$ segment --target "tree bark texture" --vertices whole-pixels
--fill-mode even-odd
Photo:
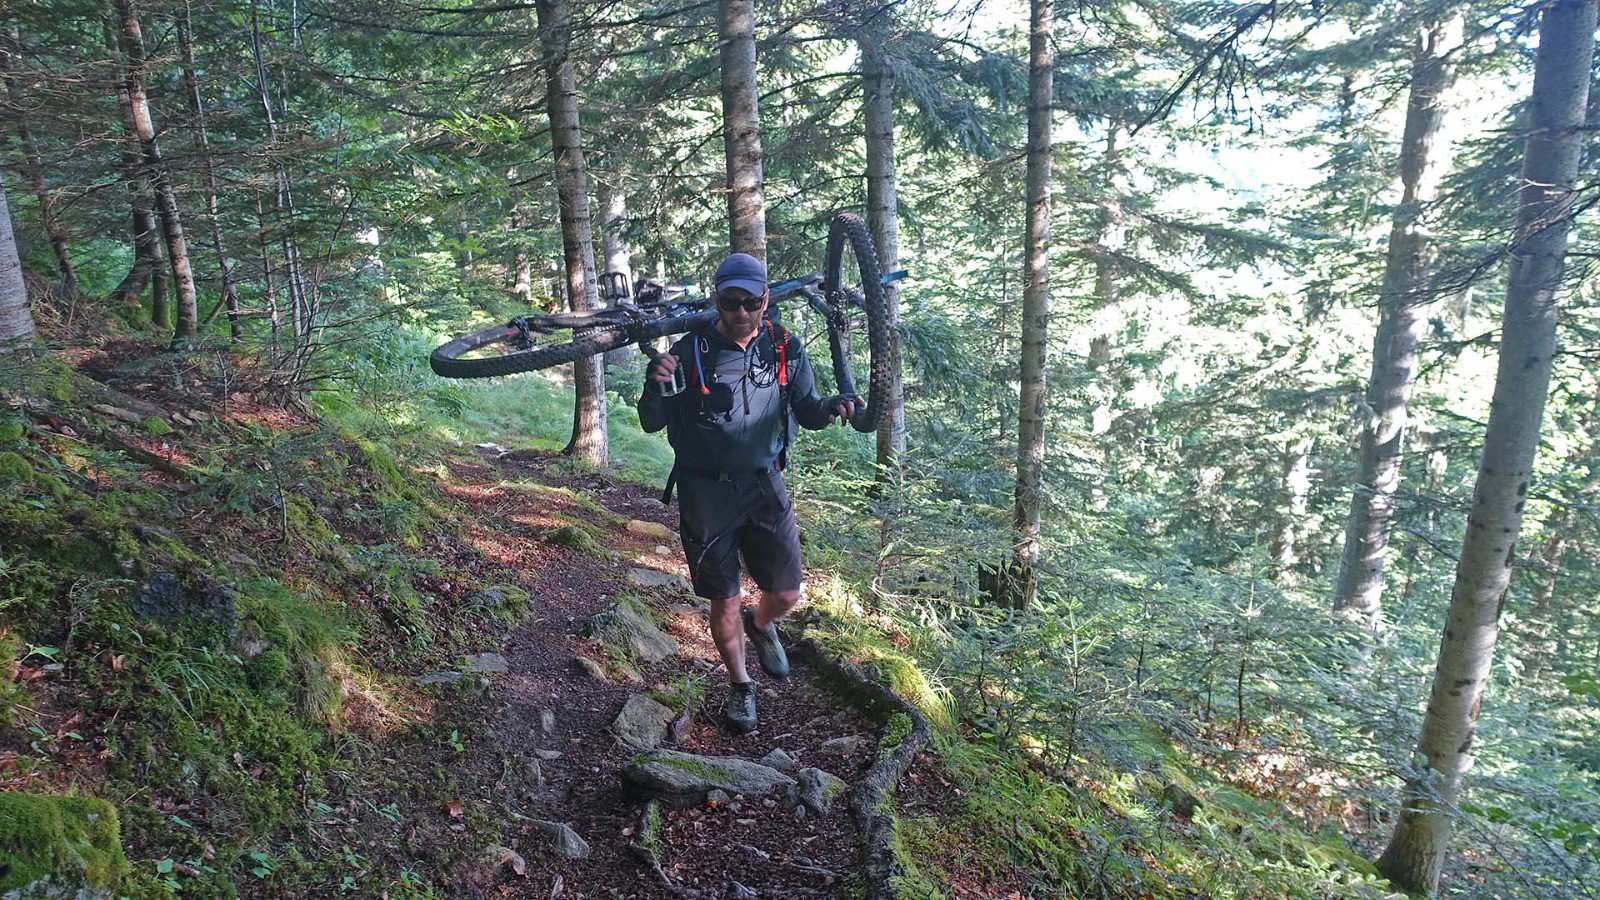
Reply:
[[[1541,20],[1524,161],[1503,316],[1498,370],[1473,501],[1412,772],[1405,785],[1403,809],[1387,849],[1378,861],[1378,870],[1403,890],[1432,891],[1437,887],[1463,779],[1472,762],[1472,745],[1497,642],[1500,613],[1510,580],[1556,348],[1557,292],[1560,284],[1574,200],[1573,186],[1583,145],[1590,140],[1584,127],[1597,18],[1597,0],[1559,0],[1545,7]]]
[[[570,12],[565,0],[537,0],[537,14],[547,66],[547,107],[551,126],[567,288],[570,305],[573,311],[598,308],[592,226],[574,70],[568,56],[570,33]],[[595,356],[576,361],[574,378],[576,394],[572,437],[564,451],[598,467],[608,463],[607,418],[601,357]]]
[[[1312,478],[1310,455],[1313,442],[1308,438],[1290,439],[1285,445],[1281,458],[1279,503],[1270,545],[1269,576],[1279,585],[1290,586],[1296,583],[1295,568],[1299,561],[1299,548],[1303,535],[1302,526],[1308,514],[1308,501]]]
[[[721,79],[731,252],[743,252],[765,260],[766,253],[761,136],[759,118],[753,0],[721,0],[719,14]]]
[[[1402,443],[1417,366],[1417,347],[1426,323],[1431,293],[1427,280],[1434,251],[1424,229],[1424,215],[1437,196],[1440,179],[1449,166],[1451,152],[1438,138],[1455,76],[1453,55],[1462,42],[1463,21],[1460,14],[1424,25],[1414,49],[1409,99],[1399,163],[1402,197],[1393,217],[1379,302],[1380,319],[1375,339],[1358,467],[1335,592],[1334,609],[1354,615],[1373,628],[1380,617],[1385,564],[1403,455]]]
[[[606,154],[601,156],[596,172],[596,196],[600,211],[603,272],[621,274],[631,289],[633,282],[630,251],[625,242],[623,233],[627,225],[627,210],[626,195],[619,173],[614,167],[614,157]],[[631,346],[624,345],[607,352],[604,358],[608,370],[642,376],[644,356]],[[601,303],[610,302],[602,298]]]
[[[113,0],[122,28],[129,103],[145,169],[153,189],[178,301],[174,335],[177,340],[193,339],[198,333],[197,295],[175,191],[169,169],[161,155],[145,89],[147,63],[142,32],[132,0]]]
[[[1027,607],[1036,592],[1036,567],[1040,557],[1040,524],[1043,468],[1045,449],[1046,362],[1049,317],[1052,107],[1053,77],[1053,0],[1032,0],[1030,7],[1030,59],[1027,150],[1025,180],[1026,205],[1024,285],[1021,336],[1019,419],[1014,526],[1016,535],[1013,561],[1027,573],[1019,606]]]
[[[128,308],[139,307],[145,287],[153,285],[151,321],[161,328],[170,327],[166,282],[161,266],[156,219],[149,180],[141,159],[137,131],[127,79],[119,72],[113,84],[122,120],[125,138],[120,144],[121,162],[130,202],[134,260],[128,273],[113,291],[112,300]],[[106,24],[106,38],[108,47],[121,68],[121,40],[109,19]]]
[[[0,75],[5,78],[10,112],[23,155],[24,171],[32,186],[39,206],[41,225],[55,255],[64,290],[70,295],[77,295],[79,288],[75,268],[67,241],[57,215],[54,197],[47,184],[42,158],[30,126],[27,93],[21,74],[12,63],[21,59],[19,29],[13,25],[0,45]]]
[[[3,182],[0,182],[0,352],[10,351],[30,341],[35,333],[13,227]]]
[[[894,78],[882,55],[882,43],[890,38],[890,29],[879,27],[860,41],[863,74],[866,166],[867,170],[867,221],[878,252],[880,271],[887,273],[899,270],[898,241],[898,208],[893,114]],[[897,284],[885,286],[890,343],[891,376],[887,409],[877,432],[876,461],[879,481],[893,481],[906,451],[906,440],[899,326],[900,310]]]
[[[191,6],[186,0],[182,12],[176,21],[176,34],[181,53],[186,98],[193,118],[192,127],[195,145],[204,169],[207,209],[214,249],[218,257],[221,299],[216,309],[227,309],[231,339],[236,342],[242,338],[242,324],[235,281],[233,260],[228,256],[222,231],[214,160],[211,153],[206,129],[205,112],[194,61]],[[215,308],[207,321],[215,315]]]

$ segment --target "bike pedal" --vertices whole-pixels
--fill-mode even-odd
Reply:
[[[671,382],[654,382],[662,397],[673,397],[685,391],[687,385],[683,370],[681,367],[671,372]]]

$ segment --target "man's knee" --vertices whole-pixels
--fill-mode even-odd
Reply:
[[[730,598],[716,599],[710,600],[710,618],[715,621],[739,623],[742,605],[740,596],[735,596]]]

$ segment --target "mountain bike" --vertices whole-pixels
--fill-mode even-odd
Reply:
[[[691,289],[644,282],[633,291],[620,273],[607,273],[601,277],[601,291],[610,307],[596,310],[519,316],[507,323],[455,338],[432,352],[429,365],[438,376],[453,378],[486,378],[552,367],[635,343],[652,358],[658,355],[650,343],[660,337],[705,329],[719,318],[710,296],[695,296]],[[876,250],[866,225],[857,215],[838,214],[831,223],[822,272],[770,285],[769,317],[782,301],[802,298],[826,326],[837,392],[843,397],[860,397],[855,373],[864,365],[867,377],[865,404],[850,421],[860,433],[875,430],[886,409],[891,371],[885,286],[904,276],[904,272],[881,274]],[[864,329],[864,346],[857,340]]]

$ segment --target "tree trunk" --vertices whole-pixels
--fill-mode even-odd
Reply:
[[[1028,135],[1025,182],[1026,199],[1025,274],[1022,311],[1018,448],[1014,524],[1016,535],[1014,562],[1026,575],[1017,606],[1025,609],[1037,591],[1037,566],[1040,559],[1040,525],[1043,464],[1045,451],[1046,359],[1048,328],[1050,275],[1049,258],[1051,195],[1053,52],[1052,40],[1053,0],[1031,0]]]
[[[754,0],[721,0],[719,18],[721,79],[731,252],[743,252],[765,260],[766,253],[761,140],[757,91],[756,47],[754,35]]]
[[[1311,482],[1310,453],[1313,444],[1310,438],[1292,439],[1286,443],[1281,459],[1280,482],[1280,499],[1270,546],[1269,575],[1276,584],[1290,587],[1297,582],[1294,569],[1299,560],[1299,544],[1303,524],[1308,513],[1308,498]]]
[[[1437,888],[1463,778],[1472,761],[1471,747],[1492,664],[1501,609],[1509,583],[1552,370],[1558,309],[1556,303],[1570,228],[1578,161],[1588,135],[1584,127],[1597,20],[1597,0],[1555,0],[1542,14],[1522,179],[1501,330],[1499,364],[1480,466],[1428,705],[1415,756],[1423,765],[1407,777],[1402,814],[1377,869],[1403,890],[1431,892]]]
[[[64,232],[57,217],[54,198],[46,182],[42,158],[29,124],[26,92],[20,75],[12,69],[12,59],[14,55],[20,58],[20,32],[14,24],[7,35],[8,39],[0,48],[0,74],[6,81],[9,104],[24,159],[24,170],[32,185],[39,205],[41,224],[55,255],[63,286],[68,295],[75,296],[79,290],[75,268]]]
[[[553,141],[568,298],[573,311],[598,308],[588,185],[581,134],[574,69],[567,55],[570,37],[570,15],[566,0],[537,0],[537,10],[541,39],[547,63],[547,103]],[[572,437],[564,451],[598,467],[608,463],[607,422],[601,357],[595,356],[576,361],[574,377],[576,396]]]
[[[28,299],[3,182],[0,182],[0,352],[9,352],[31,341],[34,331]]]
[[[142,32],[131,0],[113,0],[122,27],[129,102],[145,168],[153,187],[172,274],[178,297],[174,340],[183,341],[195,338],[198,332],[197,296],[178,206],[169,168],[161,156],[144,86],[147,66]]]
[[[1104,184],[1109,193],[1099,201],[1101,251],[1094,260],[1095,275],[1094,298],[1095,313],[1087,366],[1091,372],[1102,372],[1110,363],[1113,344],[1112,332],[1123,324],[1114,312],[1120,298],[1120,285],[1116,278],[1117,270],[1110,257],[1110,253],[1121,249],[1126,241],[1127,228],[1119,194],[1125,180],[1117,177],[1121,169],[1121,151],[1118,141],[1128,133],[1123,123],[1111,120],[1108,124],[1102,163]],[[1108,417],[1110,408],[1115,399],[1109,378],[1101,378],[1096,386],[1096,405],[1105,407],[1105,413],[1096,410],[1096,418]],[[1102,433],[1092,428],[1092,433]]]
[[[140,306],[142,293],[154,280],[155,286],[151,312],[151,321],[162,328],[169,327],[165,280],[161,275],[156,225],[148,178],[140,160],[136,126],[126,79],[119,73],[113,85],[122,119],[124,138],[120,143],[121,164],[131,209],[131,227],[134,246],[134,260],[128,273],[113,291],[110,300],[132,311]],[[109,49],[121,69],[120,40],[109,19],[105,23],[105,38]]]
[[[1427,321],[1426,309],[1432,294],[1426,283],[1434,250],[1423,229],[1423,214],[1436,198],[1439,181],[1450,160],[1450,149],[1439,142],[1440,129],[1455,76],[1452,54],[1461,45],[1463,22],[1459,15],[1424,25],[1414,52],[1408,108],[1399,163],[1402,192],[1401,204],[1394,213],[1380,297],[1380,322],[1376,333],[1358,470],[1335,593],[1334,609],[1359,617],[1369,628],[1376,627],[1381,611],[1384,565],[1392,526],[1403,451],[1402,443],[1417,366],[1417,346]]]
[[[210,223],[214,249],[218,257],[221,299],[219,304],[207,318],[208,323],[218,309],[227,309],[231,339],[236,342],[242,338],[242,328],[232,259],[227,255],[221,225],[214,160],[211,154],[206,130],[205,113],[199,87],[194,59],[192,29],[192,14],[189,0],[185,0],[181,16],[176,21],[176,32],[183,63],[183,76],[188,104],[193,118],[192,126],[195,146],[200,155],[205,177],[207,210]]]
[[[889,38],[889,27],[879,27],[860,41],[863,73],[868,224],[878,251],[880,270],[887,273],[898,270],[898,209],[893,114],[894,78],[881,57],[881,44]],[[891,377],[885,414],[877,432],[877,479],[881,482],[895,482],[906,448],[903,387],[900,354],[898,286],[892,284],[885,286],[890,342]]]
[[[609,153],[598,156],[596,191],[600,212],[602,238],[603,272],[620,274],[630,290],[633,283],[630,252],[625,242],[623,233],[627,224],[627,203],[619,172],[613,166],[613,158]],[[642,378],[644,356],[631,346],[626,345],[607,352],[604,360],[608,370]],[[602,298],[601,302],[609,305],[612,301]]]

